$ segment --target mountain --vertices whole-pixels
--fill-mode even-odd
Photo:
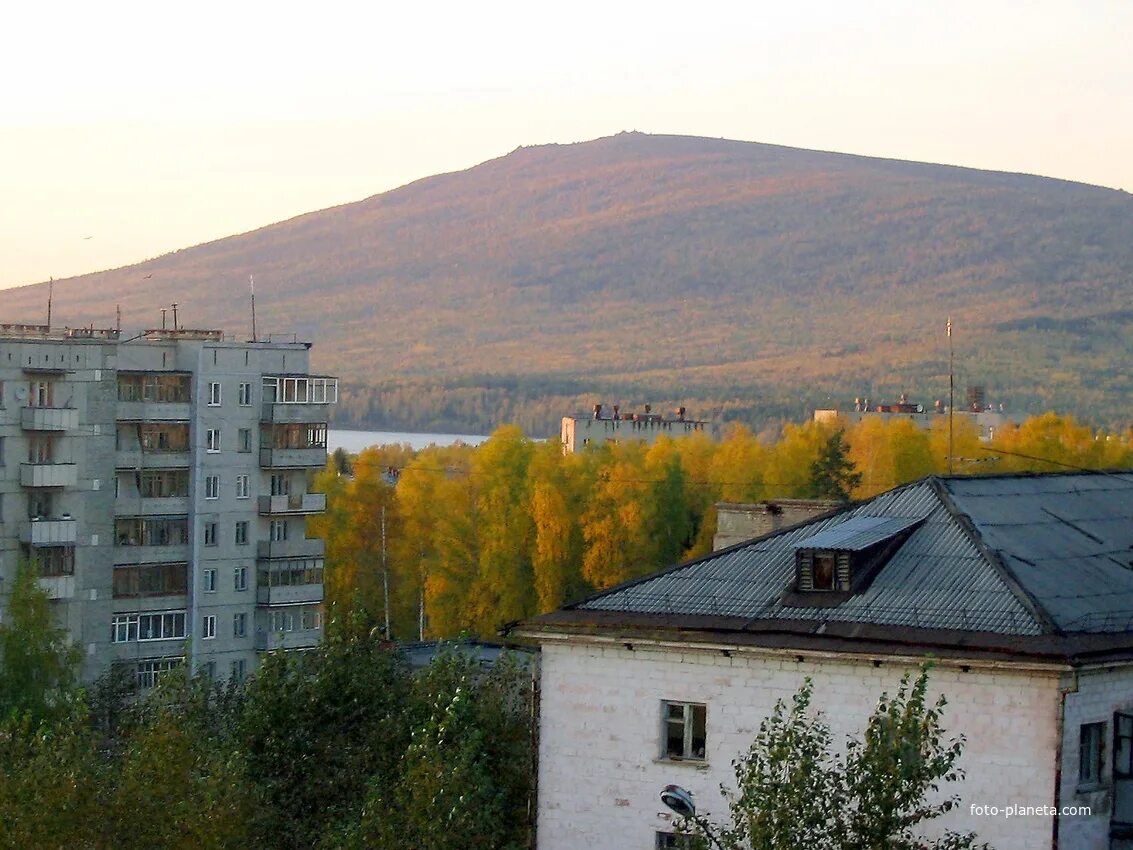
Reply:
[[[1133,380],[1133,198],[1127,193],[1054,179],[702,138],[625,133],[580,144],[525,147],[462,172],[434,176],[382,194],[125,267],[55,282],[55,323],[112,325],[118,303],[125,328],[158,326],[161,306],[178,301],[182,326],[215,327],[249,335],[248,277],[255,274],[259,331],[292,331],[315,342],[316,367],[340,375],[354,387],[342,406],[343,421],[393,427],[487,428],[510,416],[546,433],[560,413],[601,397],[609,401],[687,401],[691,411],[754,420],[804,416],[807,408],[867,395],[880,400],[905,390],[927,401],[947,393],[946,316],[953,317],[958,387],[976,382],[1020,412],[1056,408],[1099,422],[1124,423]],[[43,313],[45,283],[0,292],[4,321],[32,320]]]

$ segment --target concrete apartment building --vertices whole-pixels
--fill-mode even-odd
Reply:
[[[217,330],[150,330],[128,338],[115,329],[54,329],[40,325],[0,325],[0,618],[4,615],[13,578],[22,557],[34,561],[61,623],[84,652],[83,678],[92,679],[114,664],[128,668],[141,688],[151,687],[164,672],[187,665],[219,677],[247,675],[265,650],[311,648],[321,639],[324,541],[305,537],[305,518],[325,509],[325,495],[307,492],[311,474],[326,463],[326,425],[337,396],[337,378],[308,375],[309,344],[292,341],[237,342]]]
[[[680,406],[672,417],[652,412],[651,405],[645,404],[642,413],[622,413],[619,405],[612,405],[612,412],[606,412],[604,404],[595,404],[591,416],[564,416],[561,421],[560,437],[565,454],[581,451],[585,447],[633,440],[652,444],[662,435],[677,438],[704,431],[713,439],[719,439],[719,426],[711,422],[686,418],[686,409]]]
[[[920,403],[910,402],[906,394],[902,394],[896,403],[875,404],[868,398],[856,398],[853,411],[840,411],[836,409],[816,409],[813,416],[816,422],[834,423],[839,421],[854,424],[867,420],[879,420],[887,423],[896,420],[910,421],[923,430],[931,430],[935,427],[947,427],[950,408],[941,400],[936,400],[930,408]],[[965,406],[956,408],[952,413],[955,423],[967,423],[975,427],[982,442],[991,442],[1002,427],[1017,420],[1003,412],[1002,404],[998,409],[985,403],[985,391],[983,387],[976,386],[967,388]]]

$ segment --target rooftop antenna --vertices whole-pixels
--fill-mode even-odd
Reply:
[[[167,308],[163,307],[161,308],[162,320],[162,330],[166,330],[166,316]]]
[[[120,334],[121,328],[121,309],[120,304],[116,304],[116,329]]]
[[[255,307],[254,276],[250,274],[251,302],[252,339],[252,342],[257,342],[256,316]]]
[[[47,307],[47,326],[50,331],[52,308],[53,286],[53,277],[49,277],[49,287]]]
[[[954,452],[954,434],[953,430],[954,418],[954,354],[952,338],[952,324],[949,316],[946,324],[949,347],[949,408],[948,431],[948,471],[949,475],[953,474]]]
[[[177,316],[177,309],[178,305],[176,301],[171,304],[173,315],[173,328],[175,331],[180,329],[179,328]]]

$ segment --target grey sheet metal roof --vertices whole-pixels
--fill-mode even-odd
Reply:
[[[679,615],[713,615],[761,620],[806,620],[987,632],[1022,636],[1067,632],[1113,632],[1133,629],[1133,474],[1076,473],[1069,474],[927,479],[896,489],[846,511],[731,548],[602,593],[571,607],[580,610]],[[796,549],[823,540],[861,541],[882,529],[907,528],[920,522],[865,590],[832,607],[789,607],[785,593],[793,585]]]
[[[795,549],[806,548],[847,551],[862,551],[882,542],[893,538],[919,522],[919,518],[866,516],[851,516],[844,522],[827,527],[810,537],[797,541],[794,545]]]

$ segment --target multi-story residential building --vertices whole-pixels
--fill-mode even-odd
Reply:
[[[924,430],[947,427],[949,419],[949,407],[941,400],[936,400],[931,409],[920,403],[910,402],[906,394],[902,394],[897,403],[875,404],[868,398],[856,398],[853,411],[842,411],[835,409],[815,409],[814,421],[827,423],[846,422],[855,424],[868,420],[879,420],[886,423],[897,420],[909,421]],[[966,394],[967,400],[964,407],[957,407],[951,414],[956,423],[965,423],[976,428],[981,442],[990,442],[1003,427],[1018,420],[1004,413],[1002,404],[996,409],[985,403],[984,387],[968,387]]]
[[[84,678],[94,678],[114,663],[129,668],[140,687],[149,687],[166,671],[183,667],[239,679],[253,670],[262,651],[309,648],[321,640],[324,541],[306,537],[306,517],[325,510],[325,496],[307,490],[313,473],[325,465],[329,407],[337,401],[337,378],[308,375],[309,344],[295,341],[236,342],[219,331],[151,330],[128,338],[116,331],[87,328],[60,331],[37,325],[0,325],[0,617],[21,557],[35,562],[61,623],[84,653]]]
[[[612,412],[606,412],[604,405],[596,403],[590,416],[568,416],[562,418],[560,436],[564,453],[580,452],[584,447],[629,441],[638,441],[652,444],[662,435],[675,438],[704,432],[714,439],[719,438],[719,426],[712,422],[687,418],[685,407],[679,407],[672,418],[652,411],[651,405],[646,404],[642,413],[622,413],[619,405],[612,405]]]

